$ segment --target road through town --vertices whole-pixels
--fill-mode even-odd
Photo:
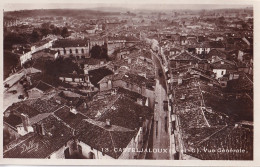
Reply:
[[[153,159],[169,159],[169,151],[170,146],[169,142],[170,142],[168,131],[168,111],[165,111],[163,107],[164,104],[163,104],[166,99],[166,85],[165,80],[163,75],[159,75],[159,69],[162,70],[162,68],[158,59],[154,56],[153,58],[155,66],[156,72],[156,80],[155,97],[156,105],[155,103],[154,116],[153,139],[153,149],[155,149],[163,152],[154,152],[153,155]],[[163,151],[167,150],[167,152]]]

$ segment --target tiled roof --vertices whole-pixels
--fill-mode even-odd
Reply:
[[[39,99],[34,99],[26,100],[21,102],[15,103],[11,106],[7,108],[5,112],[10,112],[10,114],[8,117],[4,117],[4,122],[5,122],[14,127],[18,126],[17,125],[23,123],[20,121],[22,121],[19,115],[23,113],[24,114],[29,116],[30,121],[34,122],[46,116],[48,116],[49,115],[44,113],[50,113],[61,107],[61,105],[52,100],[37,98]]]
[[[98,150],[102,152],[103,148],[107,148],[110,150],[107,152],[103,152],[106,154],[114,158],[118,158],[121,154],[123,152],[120,152],[114,151],[114,148],[122,148],[120,149],[126,148],[129,143],[132,139],[134,136],[135,138],[136,131],[135,131],[125,128],[113,125],[111,127],[107,127],[105,122],[94,121],[90,119],[84,119],[80,124],[77,129],[78,138],[81,142],[85,143],[91,147]]]
[[[152,55],[150,51],[142,50],[141,55],[142,56],[145,58],[151,59],[152,61]]]
[[[29,118],[29,125],[33,125],[46,118],[52,114],[50,113],[42,113],[44,114],[39,114],[31,118]],[[17,125],[18,126],[22,126],[22,122],[21,124]]]
[[[212,58],[210,57],[214,56],[217,56],[222,59],[226,59],[227,55],[225,52],[217,49],[211,49],[209,53],[208,52],[208,57]]]
[[[36,88],[44,92],[47,92],[53,89],[54,88],[50,85],[42,81],[38,81],[40,82],[36,85],[35,89]]]
[[[55,48],[59,48],[74,47],[87,47],[88,45],[88,39],[74,39],[76,40],[68,39],[61,39],[59,40],[54,42],[53,46],[51,47]]]
[[[107,96],[109,95],[103,95],[99,96],[99,94],[98,94],[93,97],[93,100],[88,103],[87,102],[88,109],[86,110],[81,111],[83,114],[92,119],[95,119],[99,116],[97,115],[102,115],[106,110],[112,106],[119,96],[120,95],[113,95]]]
[[[252,76],[250,77],[244,73],[239,73],[239,78],[237,79],[232,80],[228,81],[227,87],[228,91],[239,91],[252,90],[253,88],[253,83]]]
[[[133,129],[133,130],[139,127],[140,124],[139,123],[140,118],[138,117],[142,117],[143,121],[144,119],[148,119],[150,118],[152,114],[152,110],[148,107],[139,105],[132,100],[126,97],[122,96],[115,101],[115,102],[108,110],[97,119],[98,121],[102,121],[104,122],[107,120],[105,119],[110,119],[112,124],[119,126],[125,127],[126,128]]]
[[[57,103],[56,102],[51,100],[38,98],[39,99],[34,100],[31,104],[26,103],[29,105],[33,108],[37,110],[41,113],[48,113],[53,112],[59,108],[60,106],[61,108],[61,105]]]
[[[175,108],[180,120],[180,126],[183,142],[183,146],[186,151],[185,153],[194,157],[207,160],[222,159],[238,160],[243,159],[252,159],[252,134],[253,134],[251,130],[240,127],[234,127],[235,123],[237,120],[234,114],[239,114],[241,118],[251,121],[250,118],[250,113],[252,116],[252,99],[250,104],[250,100],[246,101],[240,101],[243,99],[250,99],[242,95],[239,99],[235,96],[227,98],[220,88],[208,85],[196,78],[185,81],[176,87],[176,91]],[[228,152],[222,153],[214,152],[206,152],[204,148],[209,149],[223,149],[221,148],[230,149],[244,149],[248,151],[248,154],[232,153]],[[186,95],[184,99],[180,99],[182,95]],[[198,152],[192,152],[193,149],[200,151]]]
[[[63,122],[57,119],[53,116],[52,115],[39,122],[44,125],[45,135],[43,136],[36,133],[33,134],[35,135],[27,134],[28,138],[14,147],[9,150],[4,151],[4,158],[46,158],[59,149],[68,141],[72,138],[72,130],[66,126],[65,126]]]
[[[195,44],[191,44],[190,46],[187,47],[190,48],[225,48],[225,45],[220,41],[207,41],[199,43]]]
[[[201,59],[196,56],[192,55],[189,53],[185,51],[186,52],[183,52],[176,56],[174,60],[182,60],[186,61],[193,60],[197,61]]]
[[[14,128],[19,124],[23,123],[22,122],[22,120],[20,116],[12,114],[11,113],[8,117],[4,117],[3,119],[4,123],[6,123],[10,125]]]
[[[224,126],[217,131],[213,134],[208,132],[207,137],[206,137],[197,144],[192,147],[197,150],[197,149],[200,150],[200,153],[193,153],[189,151],[188,150],[188,154],[197,158],[204,160],[220,160],[218,159],[225,160],[253,160],[253,132],[252,130],[241,127],[228,126]],[[232,153],[230,150],[236,150],[246,150],[243,152],[239,152],[237,153],[233,151]],[[211,152],[203,151],[206,149],[211,150],[215,149],[216,151],[215,152]],[[194,130],[192,131],[197,135],[198,135],[198,131]],[[218,151],[216,150],[220,150],[224,149],[229,151],[223,151],[223,152]],[[203,130],[204,132],[204,129],[200,129]]]
[[[14,108],[11,107],[6,110],[7,112],[8,110],[12,113],[22,114],[21,113],[28,115],[29,119],[30,118],[39,114],[40,112],[40,111],[34,108],[23,103],[19,103],[18,107],[14,107]]]
[[[231,62],[227,60],[220,60],[218,61],[217,61],[211,64],[210,66],[214,69],[222,69],[231,70],[235,70],[236,68],[236,67],[235,63]]]
[[[147,98],[145,97],[140,94],[136,92],[131,91],[120,87],[118,88],[117,89],[118,93],[122,94],[136,101],[138,97],[139,98],[144,100]]]
[[[56,116],[63,121],[72,128],[76,129],[76,128],[82,120],[87,118],[87,117],[77,112],[76,114],[75,114],[71,112],[69,107],[65,106],[63,107],[58,110],[54,112],[55,117]]]

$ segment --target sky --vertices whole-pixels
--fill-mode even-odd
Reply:
[[[53,3],[53,1],[44,0],[46,1],[40,1],[40,3],[30,3],[30,1],[22,1],[25,3],[4,3],[4,11],[22,10],[37,9],[64,9],[62,8],[71,9],[90,9],[104,7],[126,8],[129,9],[155,9],[159,10],[159,9],[163,10],[178,9],[209,9],[232,8],[242,8],[249,7],[252,5],[238,3],[234,3],[237,1],[230,1],[228,5],[223,3],[224,2],[223,0],[221,5],[220,3],[221,1],[208,1],[202,0],[198,1],[194,1],[192,2],[197,2],[197,4],[189,3],[192,1],[179,1],[160,0],[162,1],[156,0],[149,0],[151,1],[143,0],[138,0],[140,1],[134,0],[129,1],[123,0],[120,1],[116,0],[108,0],[110,1],[96,0],[97,1],[89,0],[83,2],[85,3],[77,3],[80,1],[74,0],[73,2],[75,2],[76,3],[71,3],[72,1],[62,1],[63,3],[58,3],[54,1],[56,3]],[[204,3],[205,2],[214,2],[217,4],[212,4]],[[205,4],[201,5],[203,4],[198,4],[198,2],[203,3]],[[64,3],[65,2],[71,2],[69,3]],[[51,3],[46,3],[46,2],[50,2]]]

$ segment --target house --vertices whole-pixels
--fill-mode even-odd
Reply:
[[[248,123],[244,126],[234,120],[234,118],[231,112],[238,114],[244,113],[245,114],[239,117],[245,119],[250,119],[243,116],[251,113],[251,120],[252,118],[252,108],[253,110],[252,100],[246,96],[242,95],[232,95],[234,96],[229,98],[230,94],[226,96],[222,90],[222,89],[217,86],[212,85],[207,82],[197,78],[189,78],[182,83],[175,86],[174,110],[172,111],[173,119],[171,116],[172,128],[174,134],[172,134],[179,144],[175,145],[176,151],[175,155],[177,159],[193,159],[214,160],[218,159],[233,160],[246,160],[253,159],[253,135],[252,124]],[[245,150],[241,152],[224,152],[222,148],[229,149],[241,149]],[[206,151],[197,152],[193,150],[202,150],[206,148],[211,150],[216,149],[214,152]],[[221,145],[220,150],[215,148],[216,143],[219,143],[216,145]],[[248,149],[248,152],[244,151]]]
[[[18,158],[57,159],[76,158],[99,159],[127,159],[142,158],[144,154],[137,150],[146,149],[152,124],[153,111],[149,108],[147,98],[137,93],[121,88],[117,88],[109,91],[100,92],[93,97],[93,100],[87,103],[83,101],[79,107],[73,105],[67,106],[64,102],[59,102],[50,96],[43,96],[45,98],[28,100],[15,104],[4,112],[4,116],[5,128],[12,124],[12,130],[17,132],[19,135],[16,140],[6,143],[4,147],[4,158]],[[81,97],[77,94],[70,92],[65,92],[60,96],[71,99]]]
[[[110,36],[108,37],[107,38],[107,43],[108,55],[111,55],[115,50],[119,48],[120,50],[120,48],[124,48],[126,45],[126,39],[123,37]]]
[[[35,59],[45,58],[50,59],[56,59],[58,56],[58,52],[53,50],[47,49],[43,49],[45,50],[41,50],[36,52],[32,54],[32,58]]]
[[[180,36],[180,45],[187,45],[188,43],[187,37],[185,36]]]
[[[20,57],[20,62],[22,66],[25,62],[26,62],[30,60],[32,60],[32,54],[45,49],[52,47],[52,45],[55,40],[45,40],[38,42],[31,46],[31,50],[27,52],[22,54]]]
[[[253,59],[253,50],[249,49],[243,49],[245,50],[240,50],[238,51],[237,60],[244,62],[247,61],[249,63],[250,63],[250,59]]]
[[[154,87],[155,85],[154,80],[149,80],[142,76],[136,75],[138,74],[124,73],[118,73],[118,74],[106,76],[102,80],[98,82],[100,91],[108,90],[117,87],[121,87],[138,93],[148,98],[149,98],[149,103],[152,104],[154,103]]]
[[[220,41],[206,41],[204,42],[195,44],[187,46],[188,49],[191,50],[196,50],[193,52],[199,55],[202,54],[207,54],[209,53],[211,49],[216,49],[224,51],[225,49],[225,48],[224,44]]]
[[[68,57],[70,56],[74,57],[78,59],[83,58],[87,58],[90,56],[89,53],[91,48],[89,43],[90,43],[88,39],[62,39],[55,41],[52,47],[52,50],[54,50],[58,52],[58,56],[64,56]]]
[[[47,39],[43,40],[33,44],[31,47],[31,50],[32,54],[39,51],[53,47],[52,46],[54,41],[56,41],[56,39],[51,40]]]
[[[23,136],[33,131],[33,125],[43,119],[49,116],[49,112],[50,113],[54,111],[60,107],[60,104],[50,100],[38,99],[30,99],[21,102],[15,103],[11,106],[6,109],[4,113],[4,128],[10,135],[10,137],[14,137],[16,138],[20,136]]]
[[[230,73],[229,81],[227,83],[227,90],[231,92],[252,92],[253,90],[253,76],[249,74],[247,74],[243,72],[237,72],[239,73],[234,73],[232,76]]]
[[[27,61],[32,60],[32,54],[31,53],[33,52],[30,51],[26,53],[21,55],[20,58],[20,60],[21,66],[27,62]]]
[[[227,57],[227,53],[221,50],[217,49],[211,49],[208,54],[205,58],[211,62],[219,61],[219,60],[223,59],[227,59],[228,55]]]
[[[122,151],[126,148],[134,148],[141,144],[141,131],[138,131],[110,124],[108,119],[106,122],[94,121],[79,113],[74,109],[64,106],[40,121],[33,127],[33,132],[28,133],[19,140],[13,142],[5,146],[4,151],[4,158],[48,158],[52,159],[63,158],[96,158],[100,159],[107,158],[120,158],[125,159],[134,158],[134,154],[138,154],[131,151]],[[113,148],[109,151],[105,150],[105,148]]]
[[[51,85],[46,83],[40,80],[37,84],[36,86],[31,89],[27,91],[28,93],[29,98],[38,98],[45,94],[49,93],[54,91],[56,89]]]
[[[140,42],[140,40],[139,39],[134,37],[135,36],[110,36],[108,37],[107,38],[107,44],[108,54],[109,56],[112,55],[112,54],[115,50],[127,47],[130,47]]]
[[[174,48],[170,48],[169,55],[171,57],[172,57],[179,54],[181,51],[180,49]]]
[[[152,54],[150,50],[143,49],[140,51],[140,56],[138,57],[142,60],[147,63],[153,64],[153,58]]]
[[[95,90],[94,89],[94,87],[91,83],[89,79],[89,75],[87,74],[79,74],[71,73],[73,74],[69,73],[71,74],[62,74],[59,76],[59,80],[60,80],[65,83],[67,83],[73,86],[77,86],[81,85],[85,87],[87,89]]]
[[[178,55],[171,58],[171,62],[170,63],[172,68],[176,68],[187,65],[195,64],[201,61],[202,60],[198,57],[186,51],[184,51],[178,54]]]
[[[89,119],[84,119],[80,124],[76,131],[78,140],[78,145],[79,153],[84,157],[91,159],[132,159],[137,158],[138,153],[132,151],[125,151],[133,148],[137,150],[139,144],[141,139],[138,135],[137,131],[118,126],[114,125],[108,120],[105,122],[96,121]]]
[[[212,70],[216,75],[215,79],[216,78],[217,79],[222,77],[226,74],[230,74],[231,73],[236,72],[237,68],[234,62],[233,62],[226,60],[220,60],[215,62],[214,62],[210,64]]]
[[[52,115],[37,123],[34,127],[34,132],[31,132],[25,135],[23,140],[19,142],[15,141],[6,146],[3,153],[5,158],[25,158],[50,159],[65,158],[65,151],[71,144],[73,140],[71,141],[73,137],[73,130],[65,125],[63,122]]]

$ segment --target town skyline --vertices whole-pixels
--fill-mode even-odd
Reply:
[[[4,11],[12,11],[27,10],[48,9],[71,9],[102,10],[107,10],[112,9],[117,11],[130,10],[146,10],[150,11],[152,10],[157,11],[164,10],[168,11],[173,10],[201,10],[222,9],[237,9],[252,8],[252,5],[240,4],[227,4],[223,5],[219,4],[195,4],[197,3],[191,4],[181,4],[167,3],[169,4],[161,3],[154,3],[148,4],[144,2],[140,2],[138,3],[134,1],[126,4],[118,3],[75,3],[71,4],[71,3],[38,3],[28,5],[24,4],[14,3],[16,4],[4,4]]]

